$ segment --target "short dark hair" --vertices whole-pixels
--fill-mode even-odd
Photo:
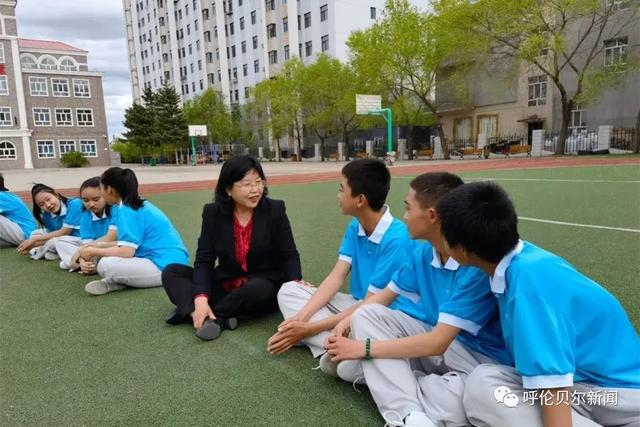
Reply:
[[[2,174],[0,172],[0,191],[9,191],[5,186],[4,182],[4,178]]]
[[[367,158],[354,160],[346,164],[343,168],[341,172],[346,179],[351,191],[352,196],[364,195],[366,198],[371,209],[379,212],[383,207],[390,189],[390,174],[388,169],[384,163],[380,160]]]
[[[517,227],[518,218],[513,204],[506,192],[499,186],[492,182],[476,182],[463,185],[443,195],[438,204],[437,209],[441,222],[442,233],[451,247],[460,246],[486,261],[497,263],[516,246],[519,239]]]
[[[262,197],[260,203],[268,193],[265,174],[259,161],[254,157],[247,155],[237,155],[226,161],[224,163],[221,169],[215,190],[215,201],[225,206],[230,206],[234,203],[229,197],[227,191],[235,183],[241,180],[249,171],[254,170],[265,183]]]
[[[52,188],[44,184],[36,183],[31,189],[32,203],[32,211],[33,215],[41,225],[44,225],[42,221],[42,211],[36,202],[35,199],[38,194],[42,192],[49,193],[55,196],[60,200],[61,204],[67,205],[68,199]]]
[[[138,189],[138,181],[134,172],[127,168],[113,167],[108,169],[102,174],[100,178],[102,185],[111,187],[115,189],[122,200],[123,204],[135,210],[137,210],[143,206],[144,200],[139,196]]]
[[[83,190],[87,188],[100,188],[101,180],[99,176],[98,176],[87,179],[83,182],[80,187],[79,192],[80,197]],[[107,216],[110,216],[110,213],[111,207],[108,205],[105,206],[105,211]],[[83,204],[82,210],[84,211],[86,210]]]
[[[425,209],[435,207],[442,196],[448,192],[464,184],[461,178],[454,174],[446,172],[433,172],[422,174],[416,177],[410,182],[410,186],[416,193],[416,198],[421,208]]]

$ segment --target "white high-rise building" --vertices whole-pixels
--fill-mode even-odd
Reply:
[[[243,103],[247,96],[247,90],[258,82],[276,74],[284,62],[291,57],[299,56],[306,62],[312,62],[319,53],[325,52],[341,60],[347,60],[346,41],[352,31],[366,28],[380,18],[385,0],[127,0],[123,0],[133,97],[137,101],[146,85],[156,90],[166,82],[175,87],[185,101],[211,87],[221,92],[229,103]]]

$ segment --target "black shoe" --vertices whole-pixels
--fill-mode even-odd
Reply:
[[[238,326],[238,319],[235,317],[232,317],[228,318],[220,319],[220,325],[225,329],[231,330],[235,330]]]
[[[195,335],[199,338],[203,340],[212,340],[217,338],[220,336],[222,328],[216,321],[211,319],[207,319],[200,328],[196,331]]]
[[[165,318],[165,321],[167,324],[176,325],[180,324],[184,322],[186,316],[178,311],[178,308],[176,308],[170,312]]]

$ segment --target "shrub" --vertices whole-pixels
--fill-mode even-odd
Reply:
[[[63,154],[61,158],[61,162],[63,166],[70,168],[76,168],[85,166],[89,164],[88,159],[81,153],[76,151],[72,151]]]

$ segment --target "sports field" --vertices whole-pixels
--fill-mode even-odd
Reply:
[[[236,331],[223,333],[217,341],[204,342],[195,337],[189,325],[170,327],[162,321],[171,307],[162,289],[126,291],[92,298],[82,290],[88,278],[60,271],[55,262],[34,261],[0,249],[0,426],[108,425],[331,426],[372,426],[384,424],[366,390],[359,394],[351,386],[312,370],[316,365],[307,349],[294,349],[284,356],[272,357],[266,351],[266,342],[281,319],[279,315],[243,322]],[[636,165],[475,172],[462,174],[464,179],[495,179],[509,191],[520,215],[520,236],[567,258],[580,270],[602,284],[620,299],[637,329],[640,324],[640,262],[640,167]],[[303,265],[304,279],[318,283],[335,263],[338,244],[348,219],[340,215],[337,205],[337,182],[271,186],[271,197],[285,199]],[[193,257],[200,224],[201,206],[212,198],[212,192],[198,191],[148,196],[174,221]],[[394,215],[401,216],[410,177],[395,177],[388,202]]]

